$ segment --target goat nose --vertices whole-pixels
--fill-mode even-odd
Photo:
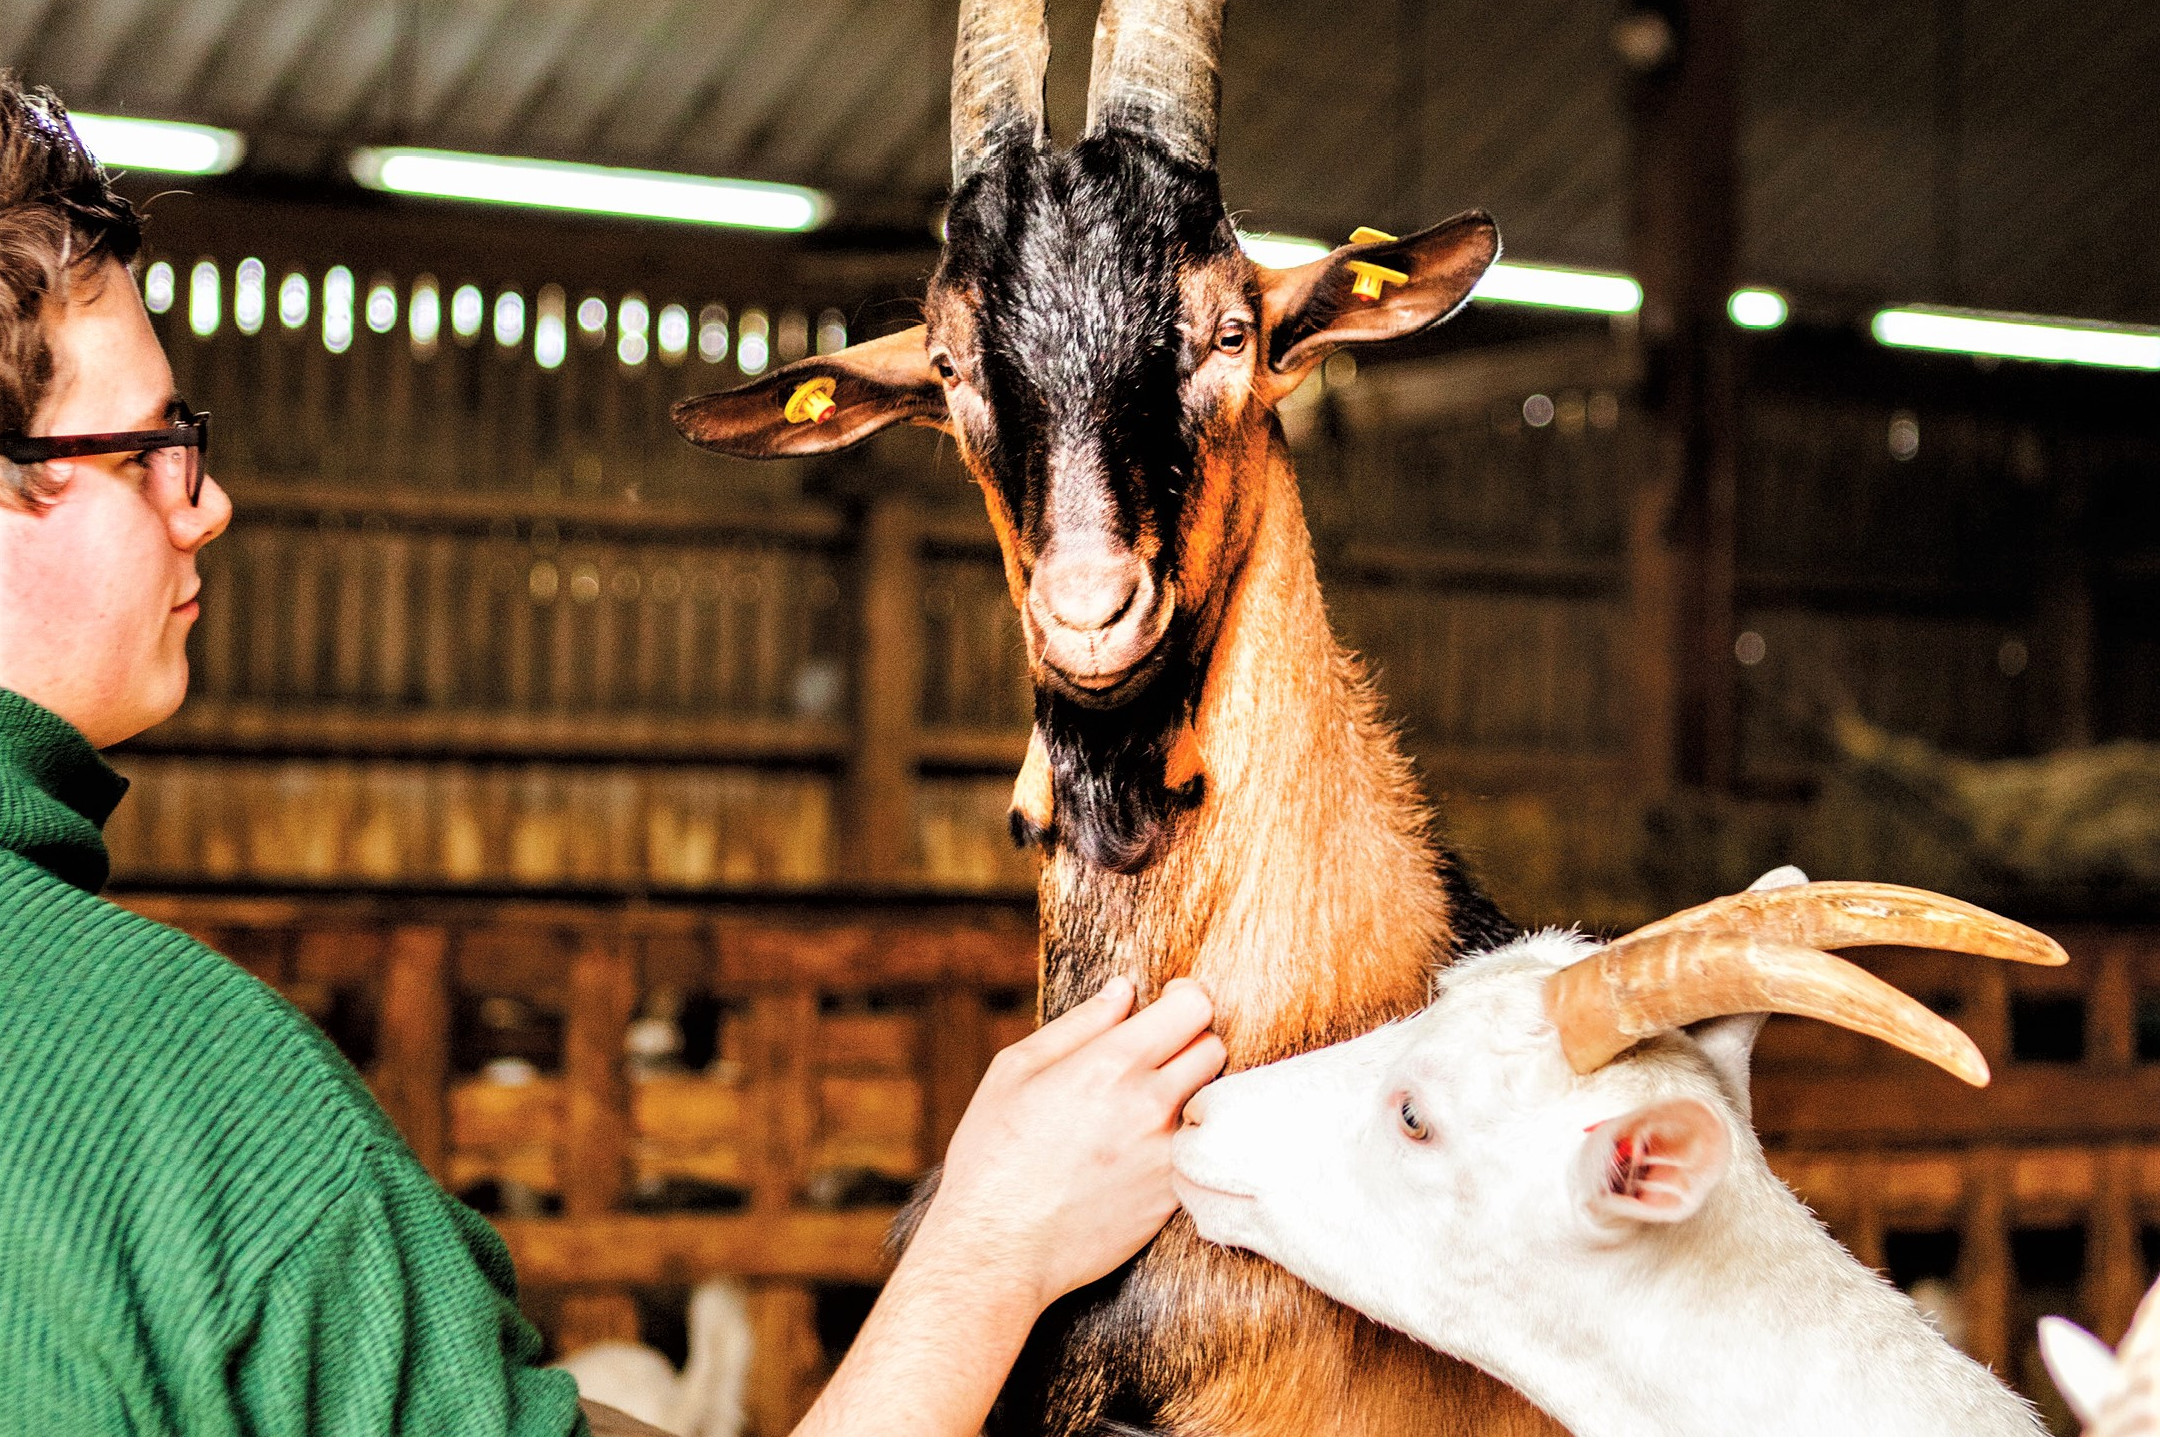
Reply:
[[[1098,631],[1115,623],[1127,612],[1140,585],[1144,565],[1136,555],[1124,553],[1047,557],[1038,565],[1033,585],[1049,617],[1062,627],[1076,631]]]
[[[1206,1104],[1207,1090],[1204,1088],[1188,1099],[1182,1111],[1182,1122],[1185,1127],[1195,1127],[1204,1123]]]

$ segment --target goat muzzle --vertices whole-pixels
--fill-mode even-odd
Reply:
[[[1988,1068],[1976,1045],[1960,1030],[1893,986],[1821,948],[1871,944],[1918,946],[2046,965],[2062,965],[2068,958],[2056,942],[2035,930],[1947,896],[1900,886],[1828,882],[1732,895],[1646,926],[1547,978],[1544,1003],[1572,1069],[1587,1074],[1642,1040],[1711,1018],[1763,1012],[1803,1015],[1881,1039],[1979,1086],[1988,1083]]]
[[[1062,680],[1084,692],[1099,693],[1117,688],[1156,654],[1175,610],[1174,586],[1157,582],[1145,560],[1126,550],[1092,550],[1068,552],[1053,550],[1037,561],[1030,578],[1023,616],[1031,653]]]

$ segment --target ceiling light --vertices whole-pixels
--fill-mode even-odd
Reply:
[[[371,188],[419,196],[533,206],[582,212],[791,232],[812,230],[826,218],[831,204],[822,192],[796,186],[533,159],[398,147],[356,150],[350,164],[355,179]]]
[[[1773,329],[1783,324],[1789,315],[1789,307],[1784,298],[1775,291],[1758,288],[1745,288],[1733,292],[1728,301],[1728,314],[1733,323],[1744,328],[1762,330]]]
[[[2109,325],[2101,322],[1916,306],[1880,311],[1872,321],[1873,336],[1884,345],[2010,358],[2160,371],[2160,328]]]
[[[1471,299],[1503,303],[1530,305],[1614,314],[1632,314],[1640,308],[1643,290],[1637,281],[1625,275],[1507,262],[1493,263],[1472,292]]]
[[[238,132],[209,126],[76,112],[69,117],[78,136],[95,157],[109,169],[135,169],[191,174],[221,174],[236,168],[245,153],[245,140]]]
[[[1257,264],[1276,269],[1293,268],[1329,254],[1333,248],[1324,242],[1302,237],[1261,232],[1240,232],[1237,238],[1246,255]]]

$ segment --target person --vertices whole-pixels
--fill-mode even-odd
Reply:
[[[268,988],[196,941],[97,898],[109,865],[99,830],[126,786],[98,753],[171,715],[185,697],[187,636],[202,603],[196,558],[230,523],[231,502],[207,469],[209,421],[181,400],[132,280],[141,223],[73,133],[58,100],[0,74],[0,1044],[0,1431],[16,1433],[574,1433],[584,1425],[571,1376],[540,1366],[542,1339],[520,1314],[506,1248],[484,1220],[435,1186],[330,1041]],[[998,1056],[956,1131],[939,1191],[851,1351],[804,1424],[815,1431],[958,1433],[978,1428],[1029,1327],[1050,1300],[1127,1259],[1171,1214],[1167,1144],[1187,1098],[1223,1064],[1205,995],[1186,981],[1134,1016],[1132,986],[1122,980]]]

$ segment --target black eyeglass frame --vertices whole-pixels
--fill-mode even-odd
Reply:
[[[176,400],[172,407],[177,423],[171,427],[151,430],[65,436],[0,435],[0,457],[20,466],[58,459],[178,448],[190,451],[185,489],[190,506],[198,504],[206,469],[209,446],[209,411],[193,412],[184,401]]]

